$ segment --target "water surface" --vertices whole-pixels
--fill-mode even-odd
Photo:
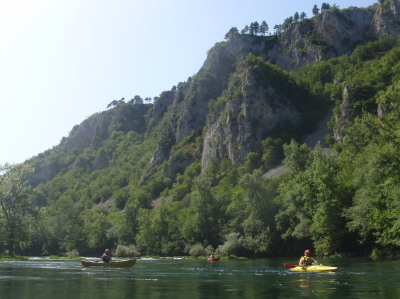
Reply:
[[[326,273],[305,273],[291,272],[283,267],[283,263],[296,263],[296,260],[261,259],[253,260],[221,260],[217,262],[208,262],[204,260],[182,259],[138,259],[136,265],[130,268],[83,268],[79,261],[63,261],[39,260],[0,262],[0,298],[14,299],[87,298],[215,298],[303,298],[309,297],[322,298],[400,298],[400,260],[387,259],[383,260],[359,259],[319,260],[324,264],[336,264],[340,266],[338,272]]]

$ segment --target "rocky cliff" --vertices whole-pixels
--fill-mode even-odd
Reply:
[[[399,0],[390,0],[387,4],[379,5],[375,5],[368,8],[359,8],[353,7],[342,10],[334,7],[311,19],[291,25],[287,31],[283,33],[273,47],[268,51],[260,51],[260,53],[264,53],[263,58],[274,63],[283,69],[288,70],[296,70],[305,65],[313,62],[339,56],[350,53],[357,45],[380,39],[386,36],[396,37],[400,32],[399,13],[400,4]]]
[[[262,84],[254,69],[254,65],[245,63],[236,71],[239,75],[236,82],[232,82],[224,99],[227,103],[222,103],[215,111],[210,113],[206,127],[204,139],[204,145],[202,153],[202,168],[206,169],[211,159],[221,160],[225,157],[234,163],[244,162],[247,153],[256,150],[260,143],[278,124],[289,123],[294,126],[298,125],[301,120],[300,114],[291,102],[290,97],[270,83]]]
[[[294,102],[304,102],[304,99],[298,99],[279,88],[271,81],[258,79],[254,67],[244,62],[249,54],[258,57],[286,71],[295,71],[308,64],[349,53],[358,45],[363,44],[388,36],[398,36],[400,32],[400,0],[387,0],[367,8],[358,8],[352,7],[342,10],[335,7],[309,19],[294,23],[279,35],[257,36],[237,33],[230,36],[228,40],[216,44],[210,50],[206,60],[197,74],[178,84],[155,99],[153,105],[143,105],[141,111],[138,105],[121,104],[103,113],[98,114],[86,120],[72,130],[70,136],[64,139],[57,149],[61,153],[54,156],[61,157],[63,152],[86,148],[99,149],[105,139],[109,138],[114,131],[132,131],[148,136],[159,130],[158,146],[148,164],[149,172],[164,163],[164,176],[173,177],[194,160],[201,158],[203,168],[207,167],[212,159],[219,160],[226,156],[232,162],[243,162],[248,152],[255,150],[261,140],[269,136],[274,129],[283,124],[295,126],[307,121]],[[59,163],[60,158],[55,158],[53,164],[44,166],[37,162],[39,181],[43,181],[56,173],[64,164]],[[94,158],[85,164],[85,169],[103,168],[109,165],[106,159]],[[181,142],[188,138],[204,137],[202,149]],[[165,143],[165,129],[171,137],[169,142]],[[340,138],[339,125],[336,131],[336,138]],[[179,145],[172,154],[174,144]],[[236,75],[236,82],[232,81]]]

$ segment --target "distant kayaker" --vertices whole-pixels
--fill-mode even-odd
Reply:
[[[108,249],[106,249],[102,256],[101,255],[101,260],[102,258],[103,262],[107,263],[111,262],[111,251]]]
[[[310,256],[311,252],[311,251],[307,249],[307,250],[304,251],[304,256],[301,257],[299,263],[300,266],[305,267],[313,264],[317,264],[319,263]]]
[[[214,252],[212,252],[209,257],[210,258],[214,259],[215,257]]]

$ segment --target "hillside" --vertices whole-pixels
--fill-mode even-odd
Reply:
[[[107,247],[143,254],[172,255],[203,255],[218,248],[220,253],[253,256],[289,255],[303,245],[314,246],[320,255],[342,253],[361,254],[380,247],[396,249],[400,242],[388,224],[395,218],[390,200],[397,197],[396,188],[389,191],[385,186],[395,184],[398,179],[387,174],[372,179],[373,168],[380,163],[397,164],[396,156],[391,155],[397,148],[396,97],[398,90],[400,51],[398,38],[400,31],[400,0],[386,0],[367,8],[349,8],[341,10],[334,6],[311,18],[292,23],[277,34],[266,36],[243,34],[232,28],[224,41],[214,44],[199,72],[156,97],[152,103],[146,103],[138,96],[129,101],[121,100],[111,104],[108,110],[94,114],[72,129],[70,135],[53,148],[26,162],[35,168],[29,182],[36,188],[32,203],[42,211],[43,216],[26,252],[38,254],[42,252],[59,254],[74,251],[85,255]],[[386,213],[388,219],[375,222],[377,197],[385,203],[378,207]],[[383,156],[374,155],[376,164],[369,164],[367,159],[377,147]],[[318,140],[325,148],[330,147],[328,156],[318,145]],[[366,195],[372,201],[362,201]]]
[[[248,77],[239,82],[243,85],[241,93],[251,95],[246,99],[242,99],[235,105],[246,105],[246,107],[256,107],[247,101],[257,102],[259,97],[269,106],[271,101],[280,102],[285,95],[273,86],[264,86],[270,82],[250,82],[251,70],[245,70],[239,63],[250,53],[287,71],[296,70],[305,65],[350,53],[359,45],[388,36],[397,36],[400,29],[398,22],[392,22],[398,19],[399,5],[397,1],[390,1],[384,6],[377,5],[367,8],[351,8],[340,11],[334,7],[315,17],[293,24],[279,36],[259,36],[244,34],[234,34],[225,42],[218,43],[211,49],[203,66],[196,75],[184,82],[180,82],[169,91],[164,92],[154,99],[154,104],[142,109],[140,119],[133,120],[143,126],[139,133],[153,134],[162,126],[171,129],[171,144],[178,144],[193,134],[199,136],[206,124],[206,119],[209,112],[209,102],[218,100],[229,86],[229,79],[232,73]],[[96,114],[75,128],[71,133],[59,146],[65,153],[73,149],[98,148],[112,130],[117,130],[112,123],[101,120]],[[209,149],[208,139],[217,137],[207,133],[204,137],[206,142],[200,153],[196,153],[183,167],[201,156],[203,168],[212,158],[218,160],[228,152],[224,149],[220,154],[215,148],[224,148],[227,141],[222,140],[222,144]],[[289,112],[278,110],[264,113],[274,113],[264,118],[267,122],[262,124],[262,130],[270,129],[279,123],[287,121],[296,123],[296,107],[290,108],[285,103],[283,109],[293,109]],[[231,162],[243,162],[245,155],[260,143],[266,133],[262,132],[255,134],[243,132],[239,136],[252,135],[250,142],[237,141],[247,147],[235,144],[239,153],[230,156]],[[136,108],[116,107],[100,114],[112,119],[116,126],[123,126],[124,133],[129,130],[130,123],[135,116],[121,111]],[[169,152],[170,148],[164,148],[159,144],[151,159],[150,168],[158,167],[154,162],[162,162],[171,158]],[[238,124],[251,130],[251,118],[261,119],[259,115],[252,115],[256,112],[247,111],[245,120]],[[173,178],[178,170],[171,169],[165,171]],[[234,114],[240,113],[240,108],[230,107]],[[57,173],[57,170],[49,171],[47,164],[45,173]],[[150,109],[145,119],[143,109]],[[98,165],[91,165],[90,169],[98,169]],[[235,132],[229,132],[226,136],[234,136]],[[229,122],[224,128],[233,127]],[[176,168],[175,162],[169,167]],[[283,90],[289,86],[282,86]],[[37,170],[42,169],[36,165]],[[276,81],[284,82],[284,79]]]

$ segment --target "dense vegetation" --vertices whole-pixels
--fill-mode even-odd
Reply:
[[[350,92],[347,121],[342,125],[343,138],[339,141],[330,136],[325,139],[332,145],[329,154],[320,146],[309,148],[301,142],[301,134],[292,127],[281,127],[261,142],[258,148],[248,154],[243,164],[233,164],[227,159],[212,162],[206,170],[201,168],[200,155],[204,134],[200,129],[177,143],[169,123],[165,119],[148,131],[144,126],[153,106],[140,100],[114,102],[112,113],[99,113],[84,122],[93,122],[104,129],[84,145],[76,136],[85,126],[77,126],[60,145],[30,160],[29,164],[36,168],[47,169],[52,179],[42,183],[38,174],[29,180],[35,187],[29,198],[25,192],[19,197],[5,196],[13,191],[10,185],[1,185],[0,195],[3,217],[10,206],[22,207],[14,218],[0,217],[3,230],[0,239],[0,248],[28,255],[64,254],[69,255],[98,255],[105,247],[114,249],[118,255],[182,255],[203,256],[215,250],[224,255],[251,256],[279,256],[297,254],[307,247],[314,248],[319,255],[333,255],[396,254],[400,249],[400,174],[400,40],[388,38],[359,47],[351,54],[305,67],[297,73],[287,73],[251,55],[245,61],[252,65],[259,79],[273,84],[276,90],[288,93],[290,98],[308,99],[294,103],[311,124],[328,107],[334,107],[334,115],[330,123],[331,127],[342,110],[343,90],[347,87]],[[214,112],[228,100],[229,93],[236,94],[240,75],[231,75],[223,95],[210,103],[210,114]],[[177,165],[183,161],[191,161],[189,165],[182,166],[173,178],[163,174],[169,160],[157,159],[155,152],[161,156],[166,153]],[[207,74],[200,74],[189,82],[181,83],[177,89],[189,90],[189,85],[202,81],[210,85],[214,84]],[[283,161],[285,172],[278,177],[264,176],[265,172]],[[13,178],[11,168],[4,166],[2,179]],[[119,122],[111,115],[129,115],[129,122]],[[311,129],[304,124],[300,127],[303,134]],[[20,230],[10,230],[18,221]],[[173,119],[172,111],[166,111],[167,118]],[[169,97],[168,91],[159,97]]]

